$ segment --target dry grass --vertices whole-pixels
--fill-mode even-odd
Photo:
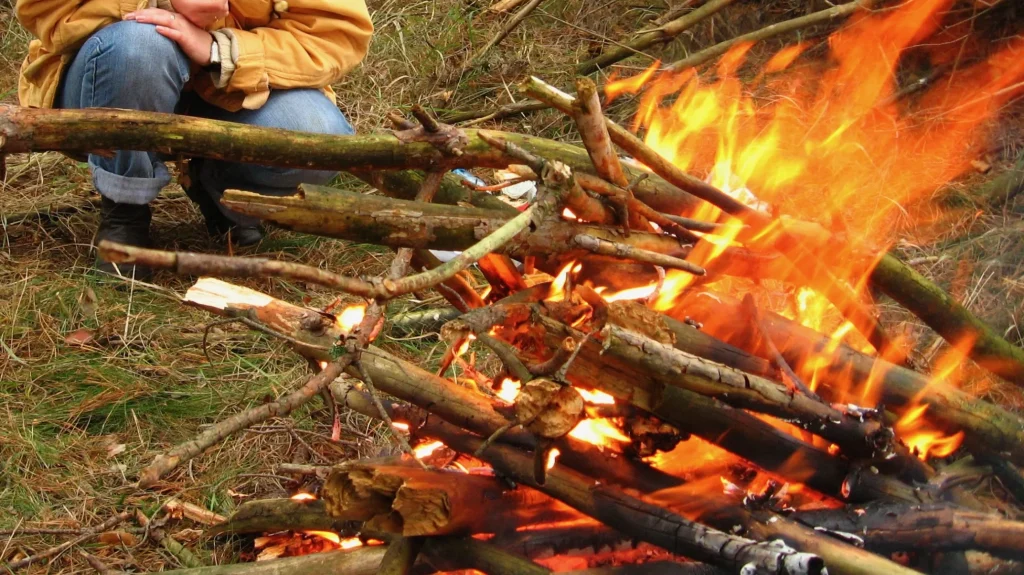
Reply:
[[[280,342],[232,325],[213,329],[207,356],[201,346],[208,315],[180,306],[173,295],[185,291],[190,281],[161,273],[152,286],[131,288],[87,274],[97,214],[91,207],[89,177],[84,167],[54,153],[10,158],[8,180],[0,193],[3,234],[0,238],[0,531],[26,525],[64,527],[98,523],[127,504],[151,511],[172,494],[225,514],[250,498],[280,495],[293,486],[274,476],[275,463],[332,461],[390,450],[385,431],[357,417],[346,420],[345,445],[330,443],[329,415],[319,402],[286,420],[274,421],[227,442],[172,475],[165,493],[140,492],[133,487],[133,475],[156,454],[223,417],[276,396],[303,378],[307,368]],[[513,85],[529,72],[565,85],[571,77],[573,63],[591,57],[606,39],[622,38],[662,11],[657,2],[550,0],[488,56],[486,63],[465,69],[463,63],[504,21],[484,11],[487,0],[410,2],[375,0],[369,2],[378,31],[368,61],[338,88],[342,108],[360,131],[381,130],[385,111],[419,102],[441,111],[486,108],[520,99]],[[1024,315],[1024,238],[1019,200],[1002,213],[973,215],[976,209],[961,210],[961,220],[921,246],[910,235],[903,251],[908,258],[925,258],[918,268],[953,289],[969,306],[1020,342]],[[391,259],[386,250],[276,231],[257,250],[346,272],[376,275]],[[155,203],[155,235],[163,245],[203,252],[220,249],[205,237],[199,215],[185,198],[172,195]],[[664,49],[667,59],[756,26],[765,13],[756,3],[740,4],[730,16],[714,18]],[[13,21],[5,4],[0,41],[0,101],[14,102],[17,73],[28,37]],[[146,544],[131,548],[91,548],[117,569],[147,570],[177,566],[176,560]],[[327,303],[334,295],[315,287],[278,280],[253,281],[247,284],[292,302],[315,306]],[[576,138],[561,116],[547,112],[495,124],[500,127],[571,139]],[[430,338],[385,342],[391,349],[430,365],[442,351]],[[918,337],[920,354],[931,359],[940,351],[930,333],[887,306],[886,319]],[[44,549],[60,538],[0,536],[0,557]],[[89,571],[80,557],[70,553],[30,572],[68,573]],[[1020,130],[1006,130],[993,161],[1001,167],[1021,146]],[[782,19],[808,6],[808,2],[769,2],[771,19]],[[230,560],[233,547],[195,546],[210,561]],[[80,347],[66,342],[66,336],[82,328],[96,333],[94,343]],[[56,205],[69,208],[18,223],[13,216]],[[967,182],[954,189],[966,206],[975,182]],[[648,61],[637,58],[624,62],[623,72],[642,68]],[[613,112],[624,119],[633,113],[626,99]],[[1018,402],[996,388],[997,398]]]

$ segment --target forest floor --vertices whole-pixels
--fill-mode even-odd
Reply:
[[[390,452],[386,429],[347,415],[342,443],[331,442],[328,410],[317,400],[291,417],[271,421],[222,444],[172,475],[162,493],[136,489],[134,475],[156,455],[219,419],[280,395],[309,373],[282,342],[235,325],[213,327],[204,350],[204,331],[214,318],[178,303],[192,280],[161,272],[150,285],[130,285],[89,274],[98,212],[86,167],[55,153],[11,156],[0,198],[0,533],[22,527],[77,527],[97,524],[130,504],[150,513],[175,496],[226,515],[245,500],[286,494],[295,487],[274,473],[281,462],[323,463]],[[520,98],[514,85],[529,73],[563,86],[572,78],[572,67],[615,39],[627,37],[666,10],[665,2],[550,0],[491,52],[484,64],[464,70],[461,62],[487,42],[508,18],[487,13],[485,0],[369,1],[377,32],[366,62],[338,87],[339,104],[360,133],[385,130],[386,112],[419,102],[441,112],[491,108]],[[975,174],[946,188],[966,215],[944,233],[922,244],[912,228],[891,239],[903,256],[1020,344],[1024,329],[1024,196],[996,211],[981,206],[971,195],[989,176]],[[251,252],[307,263],[342,273],[376,275],[388,268],[390,250],[275,230]],[[654,53],[670,58],[759,26],[762,18],[783,19],[822,2],[740,3],[728,18],[716,17]],[[159,245],[174,249],[216,253],[224,248],[207,237],[200,215],[174,184],[154,204],[154,235]],[[30,36],[14,20],[9,1],[0,5],[0,103],[16,103],[17,74]],[[986,159],[994,176],[1008,168],[1022,149],[1024,110],[1020,105],[1007,110]],[[103,555],[117,569],[146,571],[177,567],[176,559],[151,545],[108,549]],[[549,111],[483,125],[569,140],[577,137],[562,115]],[[336,295],[328,290],[278,279],[242,282],[282,299],[315,307],[327,304]],[[382,346],[429,366],[436,365],[445,347],[429,335],[407,339],[385,338]],[[934,335],[900,315],[887,314],[887,323],[915,336],[917,355],[926,366],[942,350]],[[39,551],[61,541],[62,537],[0,535],[0,562],[20,551]],[[48,566],[34,567],[27,572],[78,573],[90,571],[79,555],[68,552]],[[1018,409],[1020,399],[997,387],[978,391]],[[619,74],[641,71],[651,60],[635,57],[621,64]],[[232,548],[205,550],[210,561],[230,560]],[[626,103],[613,111],[622,120],[635,111]],[[349,178],[334,184],[358,190]]]

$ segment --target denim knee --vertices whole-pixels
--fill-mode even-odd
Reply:
[[[190,76],[190,61],[173,41],[159,34],[153,25],[123,21],[104,27],[88,39],[79,51],[65,76],[61,106],[70,108],[115,107],[153,111],[171,112]]]

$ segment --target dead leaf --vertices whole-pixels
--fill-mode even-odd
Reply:
[[[82,347],[94,341],[96,333],[95,330],[88,328],[83,328],[70,333],[65,338],[65,344],[73,346]]]
[[[131,547],[136,545],[138,541],[136,536],[130,533],[122,531],[111,531],[101,534],[98,538],[101,544],[112,546],[127,546]]]
[[[111,458],[116,456],[122,453],[126,450],[126,444],[112,444],[107,446],[107,458]]]
[[[171,537],[182,543],[193,543],[199,540],[203,536],[203,531],[198,529],[190,529],[186,528],[172,534]]]
[[[971,161],[971,165],[974,169],[980,173],[987,173],[991,169],[991,165],[983,160],[976,159]]]
[[[86,288],[79,297],[79,303],[82,314],[84,317],[96,319],[98,315],[98,299],[93,289],[91,288]]]

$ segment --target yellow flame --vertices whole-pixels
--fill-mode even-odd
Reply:
[[[392,424],[393,428],[403,431],[404,431],[408,432],[410,428],[409,424],[402,422],[393,421]]]
[[[596,405],[615,405],[615,399],[610,395],[599,390],[590,390],[576,387],[576,390],[583,398],[585,402]]]
[[[557,448],[552,448],[548,454],[546,466],[546,470],[551,470],[555,465],[560,452]]]
[[[297,501],[312,501],[317,499],[317,496],[309,493],[303,492],[299,492],[291,496],[291,499]]]
[[[499,398],[508,403],[514,403],[521,390],[521,384],[519,381],[509,378],[505,378],[501,383],[499,388],[496,392]]]
[[[346,308],[337,316],[336,321],[339,328],[346,333],[350,333],[354,329],[360,325],[365,316],[367,307],[364,303],[363,305],[350,306]]]
[[[363,543],[360,539],[356,537],[342,539],[339,543],[341,549],[346,550],[362,547]]]
[[[444,444],[440,441],[435,441],[428,443],[419,445],[412,450],[416,458],[420,459],[428,457],[444,446]]]
[[[629,437],[622,433],[612,422],[605,418],[589,418],[581,421],[569,434],[569,436],[598,446],[612,445],[616,442],[627,443],[631,441]]]
[[[332,542],[333,543],[339,545],[341,544],[341,540],[340,536],[336,533],[327,531],[306,531],[303,533],[316,536]]]

